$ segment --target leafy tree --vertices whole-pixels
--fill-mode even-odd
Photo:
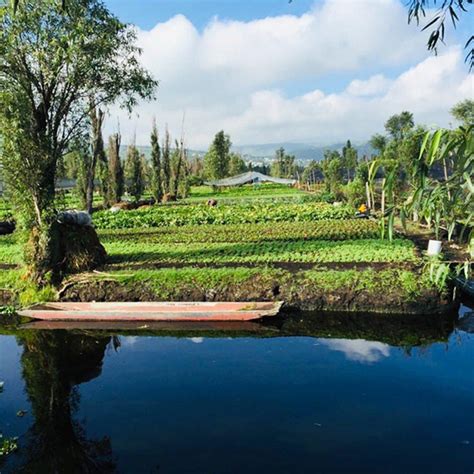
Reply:
[[[343,158],[343,163],[346,170],[347,176],[347,181],[349,182],[354,174],[356,166],[357,166],[358,154],[356,149],[352,147],[350,140],[347,140],[346,144],[343,148],[342,154]]]
[[[232,153],[230,154],[229,165],[229,176],[234,176],[245,172],[247,169],[246,163],[240,155],[236,153]]]
[[[31,233],[25,255],[30,277],[39,284],[46,284],[59,268],[56,224],[55,185],[58,164],[63,154],[68,151],[72,140],[82,135],[92,110],[117,102],[130,110],[139,98],[146,99],[153,95],[156,83],[139,64],[138,57],[140,51],[135,45],[136,33],[111,14],[100,0],[68,0],[65,10],[56,0],[22,0],[16,12],[11,2],[0,8],[0,128],[3,141],[2,162],[8,184],[15,192],[15,206],[20,210],[21,224]]]
[[[313,184],[319,181],[322,181],[324,177],[322,170],[321,165],[318,161],[312,160],[304,169],[302,176],[302,181],[309,184]]]
[[[295,161],[295,156],[290,155],[286,154],[285,150],[282,146],[281,148],[277,150],[275,154],[275,158],[271,166],[271,175],[275,177],[284,178],[292,178],[296,175],[297,169]]]
[[[187,162],[188,168],[188,177],[196,184],[202,184],[204,177],[204,165],[203,160],[199,155],[194,155],[189,158]]]
[[[371,138],[369,142],[370,146],[377,151],[379,155],[383,153],[387,144],[387,138],[384,136],[380,134],[376,134],[371,137]]]
[[[460,122],[465,126],[469,126],[474,125],[474,100],[468,99],[460,102],[453,106],[450,111],[454,118]]]
[[[128,146],[125,168],[125,171],[127,187],[127,191],[137,202],[141,197],[145,187],[145,180],[143,166],[143,158],[135,144]]]
[[[358,208],[362,204],[366,202],[366,191],[365,182],[358,177],[356,177],[353,181],[349,183],[345,186],[344,193],[346,197],[349,204],[354,207]]]
[[[403,140],[398,145],[396,151],[397,154],[396,159],[401,162],[408,173],[411,173],[413,164],[417,156],[419,155],[423,140],[427,130],[422,126],[416,126],[416,127],[407,132]]]
[[[220,131],[215,136],[214,140],[204,158],[204,167],[206,176],[210,179],[221,179],[229,175],[229,170],[230,152],[231,144],[230,137],[223,132],[225,131]]]
[[[80,161],[80,157],[76,150],[71,150],[73,151],[67,153],[62,157],[61,164],[61,170],[59,174],[58,172],[58,176],[62,177],[66,179],[75,180],[77,177],[79,171]]]
[[[341,156],[338,151],[330,150],[326,150],[324,153],[324,158],[321,163],[322,169],[324,174],[325,184],[328,191],[335,194],[342,183],[343,177],[343,160]]]
[[[152,183],[152,193],[154,198],[157,203],[161,202],[163,195],[162,176],[161,155],[161,151],[159,143],[158,131],[156,126],[156,122],[154,120],[153,123],[151,137],[151,156],[152,178],[151,185]]]
[[[109,161],[109,184],[110,202],[117,203],[121,201],[124,190],[124,173],[120,155],[121,136],[118,132],[109,137],[109,145],[108,149]]]
[[[391,116],[386,122],[385,127],[386,130],[394,140],[402,140],[408,131],[414,127],[414,123],[413,114],[407,111],[404,111],[399,114]]]
[[[358,165],[356,169],[355,179],[359,180],[364,183],[368,181],[369,171],[369,166],[367,162],[363,161],[358,164]]]

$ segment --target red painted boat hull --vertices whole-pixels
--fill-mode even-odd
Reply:
[[[119,303],[97,302],[84,303],[64,302],[54,302],[35,306],[19,311],[19,315],[39,320],[54,321],[248,321],[277,315],[283,302],[181,302],[177,303],[169,302],[129,302]]]
[[[262,325],[257,321],[183,321],[94,321],[60,321],[36,320],[20,326],[24,329],[47,330],[66,330],[109,331],[115,331],[119,330],[128,332],[145,331],[168,332],[166,331],[181,332],[191,332],[196,333],[209,331],[218,332],[236,332],[240,333],[244,332],[253,333],[276,331],[276,330]]]

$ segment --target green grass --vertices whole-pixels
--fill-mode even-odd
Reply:
[[[23,254],[22,247],[18,242],[15,234],[10,234],[12,235],[0,236],[0,264],[17,264],[21,263]],[[0,268],[0,278],[3,271]]]
[[[252,277],[257,276],[263,276],[274,277],[284,275],[282,271],[266,267],[252,268],[241,267],[233,268],[206,268],[186,267],[184,268],[170,268],[151,270],[141,269],[137,270],[132,273],[125,270],[108,272],[105,276],[97,276],[98,279],[111,277],[123,284],[138,284],[146,282],[150,284],[152,288],[159,289],[160,291],[164,288],[170,291],[184,284],[186,285],[203,287],[214,288],[244,283]]]
[[[227,242],[215,243],[187,243],[165,244],[136,241],[108,241],[105,245],[111,263],[126,263],[181,264],[276,263],[281,262],[304,263],[322,263],[335,262],[339,263],[362,262],[369,263],[380,262],[389,263],[416,262],[413,243],[406,240],[396,240],[392,242],[369,239],[352,241],[279,241],[256,243],[231,243]]]
[[[371,269],[361,271],[352,269],[341,271],[327,269],[309,270],[304,272],[304,280],[315,284],[319,287],[327,291],[331,291],[335,288],[343,289],[341,288],[350,289],[355,291],[370,290],[377,292],[381,295],[389,292],[396,286],[403,291],[403,293],[410,297],[417,297],[422,289],[432,288],[429,278],[424,273],[421,277],[411,271],[394,268],[379,271],[375,271]]]
[[[206,200],[211,198],[219,200],[234,199],[270,198],[277,197],[295,197],[307,195],[306,193],[293,187],[267,183],[268,184],[254,185],[246,185],[238,187],[228,188],[215,191],[209,186],[200,186],[192,187],[189,195],[184,201],[193,202],[201,200]]]
[[[15,295],[21,306],[27,306],[34,303],[52,301],[57,299],[57,292],[52,286],[48,285],[41,289],[36,288],[36,287],[24,278],[24,271],[21,269],[10,269],[6,270],[0,270],[0,290],[6,290],[11,292]]]
[[[5,290],[10,290],[14,289],[19,288],[22,277],[23,272],[19,269],[10,269],[6,270],[0,270],[0,289]]]

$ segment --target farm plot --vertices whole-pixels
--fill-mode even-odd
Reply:
[[[132,262],[165,264],[205,264],[246,263],[267,264],[284,262],[297,263],[324,263],[335,262],[340,263],[357,262],[372,263],[376,262],[389,263],[416,262],[413,244],[406,240],[396,240],[392,242],[371,239],[350,241],[292,241],[254,242],[231,242],[209,243],[204,242],[190,243],[170,243],[166,244],[135,241],[117,242],[112,241],[106,243],[106,248],[109,254],[111,263],[125,263]]]
[[[283,185],[266,183],[257,185],[246,185],[238,187],[224,188],[216,191],[211,186],[196,186],[192,188],[190,194],[185,200],[187,202],[198,202],[212,198],[220,201],[258,199],[291,198],[312,197],[311,195],[296,188]]]
[[[247,224],[209,225],[198,225],[174,227],[170,226],[160,228],[101,230],[100,235],[101,241],[107,243],[115,241],[122,242],[126,240],[134,242],[139,241],[145,243],[186,243],[207,242],[211,243],[220,242],[249,242],[311,240],[350,240],[379,238],[380,232],[379,225],[376,221],[357,219],[349,219],[345,220],[330,220],[310,222],[286,222]]]
[[[217,207],[209,207],[205,205],[183,205],[148,207],[148,208],[113,213],[109,211],[102,211],[94,214],[94,223],[98,229],[145,228],[171,226],[198,225],[252,224],[268,222],[311,222],[319,220],[347,219],[353,217],[354,211],[348,206],[337,207],[323,203],[285,203],[273,202],[271,203],[255,203],[228,205],[221,205]]]

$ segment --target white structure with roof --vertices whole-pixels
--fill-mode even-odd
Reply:
[[[270,182],[278,184],[290,185],[294,185],[297,181],[294,179],[290,179],[278,178],[262,174],[262,173],[252,171],[231,177],[213,181],[206,182],[207,185],[220,187],[237,186],[247,184],[256,184],[266,182]]]

